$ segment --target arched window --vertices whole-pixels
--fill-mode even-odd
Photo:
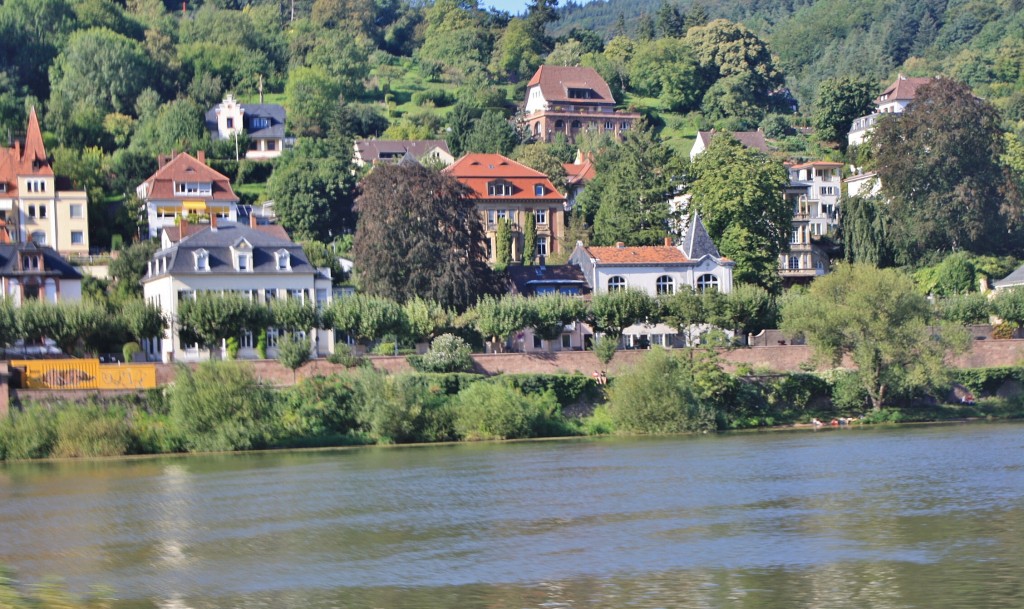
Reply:
[[[800,270],[800,260],[799,256],[791,255],[788,259],[788,270]]]
[[[664,275],[657,278],[656,283],[656,292],[658,295],[667,294],[674,294],[674,281],[672,277],[667,275]]]
[[[624,277],[620,276],[613,276],[608,279],[608,290],[609,292],[626,289],[626,281]]]
[[[561,131],[565,128],[565,124],[563,120],[560,119],[555,121],[555,130]]]
[[[719,279],[713,274],[707,273],[698,277],[696,284],[697,290],[700,292],[704,292],[710,290],[717,290],[719,287]]]

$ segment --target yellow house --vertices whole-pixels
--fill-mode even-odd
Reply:
[[[12,148],[0,149],[0,243],[31,243],[52,247],[62,255],[89,254],[88,204],[86,191],[74,190],[68,180],[54,174],[51,163],[46,153],[35,108],[30,111],[24,146],[17,140]]]

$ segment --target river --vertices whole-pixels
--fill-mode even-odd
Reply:
[[[762,609],[823,608],[991,608],[1024,606],[1024,424],[980,424],[753,433],[647,439],[597,439],[41,463],[0,464],[0,564],[12,567],[24,582],[59,574],[76,593],[100,582],[114,589],[118,608],[371,608],[448,609],[746,607]]]

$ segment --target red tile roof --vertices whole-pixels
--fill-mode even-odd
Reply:
[[[624,246],[592,247],[585,248],[589,256],[597,260],[602,264],[650,264],[683,263],[690,261],[681,250],[673,246],[646,246],[630,247]]]
[[[464,156],[442,171],[451,175],[473,190],[476,198],[481,199],[510,200],[546,200],[564,202],[564,196],[558,192],[545,174],[498,154],[482,154],[472,153]],[[488,194],[488,184],[497,180],[509,181],[513,186],[513,194],[509,196],[493,196]],[[538,184],[544,187],[544,195],[535,195],[535,188]]]
[[[592,68],[584,67],[543,65],[538,69],[527,85],[528,88],[539,85],[544,98],[548,102],[558,102],[614,104],[615,102],[610,89],[605,80]],[[585,99],[569,98],[569,88],[578,89],[589,89],[597,95],[597,99]]]
[[[818,161],[810,161],[802,164],[790,166],[789,169],[796,170],[810,168],[840,168],[844,165],[838,162]]]
[[[592,155],[589,154],[585,156],[578,155],[576,162],[563,164],[566,174],[566,178],[567,184],[572,185],[589,182],[595,178],[597,174],[596,168],[592,159]]]
[[[5,193],[0,193],[3,197],[16,197],[18,192],[18,176],[53,176],[52,167],[46,153],[36,112],[33,106],[29,114],[24,147],[17,140],[12,148],[0,148],[0,183],[7,183],[7,189]]]
[[[147,198],[160,200],[181,199],[199,199],[230,202],[236,202],[240,199],[232,190],[229,178],[214,170],[204,163],[187,153],[182,152],[178,154],[144,182],[149,185]],[[211,196],[203,196],[192,194],[175,193],[174,186],[175,182],[212,182]]]
[[[917,90],[921,87],[932,82],[933,78],[921,77],[905,77],[901,74],[875,101],[876,104],[880,104],[898,100],[905,101],[913,100],[916,96]]]

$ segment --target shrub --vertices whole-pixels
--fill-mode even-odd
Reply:
[[[993,327],[992,332],[992,339],[1013,339],[1016,329],[1016,325],[1006,322],[1002,322]]]
[[[130,363],[134,360],[134,355],[141,352],[141,346],[136,342],[128,342],[123,345],[122,353],[125,363]]]
[[[609,410],[618,430],[636,433],[673,433],[714,430],[716,426],[716,411],[709,400],[699,397],[698,390],[691,381],[690,376],[680,359],[657,347],[649,352],[638,365],[625,374],[619,376],[610,390]]]
[[[330,377],[316,376],[304,379],[298,383],[280,392],[278,396],[284,432],[293,438],[315,438],[340,440],[341,437],[350,435],[358,429],[354,406],[355,389],[353,380],[347,376],[339,375]]]
[[[826,375],[826,380],[830,383],[832,402],[836,409],[848,412],[856,412],[861,411],[869,407],[869,396],[859,375],[856,371],[844,370],[835,370]]]
[[[504,384],[527,395],[538,395],[547,392],[552,392],[560,405],[564,407],[577,403],[582,398],[599,396],[600,392],[596,380],[578,373],[573,375],[563,374],[508,374],[495,377],[495,382]]]
[[[328,355],[327,359],[330,363],[350,368],[359,366],[370,365],[369,361],[362,357],[355,355],[347,344],[339,343],[335,345],[334,352]]]
[[[472,349],[464,339],[450,334],[443,334],[433,340],[430,349],[420,358],[410,358],[410,364],[419,371],[440,373],[453,372],[465,372],[473,369]]]
[[[615,425],[615,421],[609,408],[605,404],[595,408],[591,415],[582,420],[582,431],[587,435],[606,435],[614,433],[616,429]]]
[[[256,347],[255,347],[257,354],[260,359],[267,359],[267,342],[268,342],[266,330],[262,329],[259,333],[257,337]]]
[[[440,407],[445,399],[443,395],[423,391],[413,375],[390,376],[371,370],[365,370],[355,380],[355,413],[360,429],[376,441],[382,443],[396,443],[416,441],[419,437],[420,419],[425,410]]]
[[[475,383],[459,393],[453,401],[455,416],[454,426],[460,437],[467,440],[510,439],[533,437],[536,433],[536,428],[544,424],[546,419],[555,414],[559,409],[552,393],[528,396],[506,385],[490,383]]]
[[[447,92],[441,89],[427,89],[429,90],[419,91],[412,94],[411,99],[412,103],[417,106],[422,106],[430,104],[436,107],[442,107],[450,105],[454,102],[454,98]]]
[[[181,433],[184,447],[191,451],[240,450],[267,447],[273,439],[275,410],[273,397],[269,389],[257,382],[250,367],[238,362],[209,361],[203,363],[194,371],[184,365],[180,367],[175,381],[168,391],[172,420]]]
[[[91,404],[80,405],[69,403],[61,407],[56,416],[57,432],[56,440],[50,456],[59,457],[86,457],[119,456],[129,453],[134,443],[134,434],[123,408],[107,408],[101,405]]]
[[[6,418],[0,420],[0,446],[4,457],[9,460],[43,458],[49,456],[57,439],[56,413],[43,406],[34,406],[20,411],[12,410]]]
[[[613,358],[617,349],[618,342],[617,339],[606,335],[601,335],[594,342],[593,347],[595,355],[603,365],[607,365]]]

